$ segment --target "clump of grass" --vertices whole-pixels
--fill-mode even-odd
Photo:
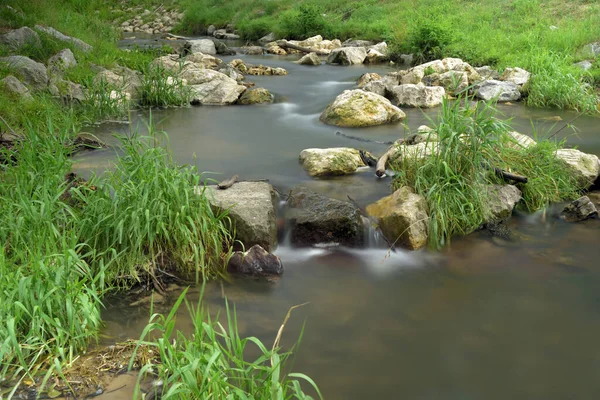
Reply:
[[[88,122],[93,123],[113,118],[122,118],[128,114],[130,103],[130,98],[124,88],[111,84],[103,79],[98,80],[90,79],[87,84],[87,89],[86,100],[83,106],[82,114]]]
[[[156,353],[160,355],[160,363],[154,365],[150,362],[140,370],[140,379],[150,371],[155,371],[162,383],[161,399],[203,399],[207,398],[266,399],[311,399],[302,390],[300,380],[308,383],[321,399],[322,397],[317,386],[312,379],[301,373],[286,373],[285,369],[293,350],[282,353],[276,344],[271,350],[255,337],[240,338],[236,322],[236,312],[226,304],[227,329],[218,320],[212,320],[201,301],[194,307],[185,300],[186,290],[180,296],[168,315],[153,314],[140,339],[140,344],[156,349]],[[194,325],[194,332],[190,339],[179,331],[175,331],[175,316],[184,299]],[[252,344],[260,355],[252,361],[248,361],[246,356]],[[152,336],[158,336],[157,340],[147,340]]]
[[[163,67],[158,65],[150,65],[144,72],[140,89],[140,94],[139,105],[144,106],[155,107],[180,106],[189,104],[190,98],[190,91],[181,78],[176,74],[172,73]]]

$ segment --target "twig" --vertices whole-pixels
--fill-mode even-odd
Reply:
[[[565,128],[571,124],[574,121],[579,118],[579,117],[584,114],[579,114],[573,118],[569,121],[562,127],[557,131],[553,134],[548,137],[548,139],[552,138],[553,137],[563,130]]]

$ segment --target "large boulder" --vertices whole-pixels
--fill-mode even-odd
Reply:
[[[55,55],[51,57],[48,61],[48,65],[56,69],[61,70],[67,69],[76,66],[77,62],[74,55],[71,50],[67,48],[60,51]]]
[[[252,89],[249,89],[244,92],[238,100],[238,104],[245,105],[257,104],[272,103],[274,100],[274,96],[267,89],[263,88],[256,88]]]
[[[406,84],[402,84],[392,88],[392,102],[396,105],[402,105],[412,107],[430,108],[440,105],[445,97],[446,93],[444,87],[431,87],[422,85]]]
[[[219,72],[210,70],[195,70],[190,86],[191,92],[191,103],[205,105],[225,105],[235,103],[246,89],[244,86],[238,84],[237,81]]]
[[[596,155],[584,153],[576,149],[560,149],[556,151],[556,156],[568,166],[582,188],[587,188],[591,186],[598,177],[600,173],[600,161]]]
[[[310,148],[302,151],[299,158],[303,168],[307,171],[310,176],[326,176],[345,175],[354,173],[360,167],[367,166],[360,154],[359,150],[351,148],[328,148],[324,149],[316,148]]]
[[[343,91],[326,109],[321,115],[320,120],[326,124],[344,127],[360,127],[377,125],[396,122],[405,118],[405,113],[397,107],[391,104],[389,100],[377,94],[358,89]]]
[[[322,63],[320,58],[317,53],[313,52],[310,53],[305,55],[299,59],[296,63],[302,65],[318,66]]]
[[[487,210],[487,214],[486,222],[492,224],[497,224],[504,221],[510,217],[515,206],[521,199],[521,192],[515,185],[488,185],[487,189],[488,201],[486,202]]]
[[[51,27],[47,27],[36,25],[35,28],[36,29],[56,38],[62,41],[68,42],[72,44],[81,51],[86,52],[93,50],[93,47],[85,42],[77,38],[72,37],[64,34]]]
[[[342,48],[337,48],[331,51],[330,55],[328,56],[327,63],[330,64],[353,65],[358,64],[362,64],[367,56],[367,52],[365,48],[361,47],[340,47]]]
[[[189,52],[193,54],[194,53],[202,53],[210,55],[216,55],[217,51],[215,45],[213,41],[209,39],[196,39],[194,40],[188,40],[184,45],[185,48],[189,48]]]
[[[485,101],[489,101],[495,98],[500,102],[516,101],[521,98],[521,94],[517,85],[512,82],[506,82],[494,80],[487,80],[477,84],[474,88],[474,93],[476,97]]]
[[[260,246],[259,245],[255,245],[245,252],[235,252],[228,262],[228,271],[232,273],[253,277],[266,277],[281,276],[284,270],[281,260],[276,256],[270,253]]]
[[[563,210],[560,215],[562,219],[568,222],[579,222],[593,217],[599,214],[594,204],[588,196],[583,196],[567,205]]]
[[[41,47],[41,42],[38,33],[28,27],[21,27],[21,28],[10,31],[7,33],[0,35],[0,43],[4,44],[13,49],[13,50],[17,50],[27,45],[37,47]]]
[[[9,75],[0,81],[5,91],[25,100],[32,100],[33,98],[31,94],[29,93],[29,89],[19,81],[15,76]]]
[[[377,202],[367,206],[366,210],[369,215],[377,219],[379,227],[384,235],[390,242],[399,244],[407,248],[412,250],[420,248],[427,244],[428,238],[429,219],[427,202],[422,196],[415,194],[410,187],[401,187],[392,194],[377,201]]]
[[[26,85],[35,90],[41,90],[46,88],[48,84],[48,76],[46,67],[42,64],[34,61],[27,57],[23,56],[10,56],[0,58],[0,62],[4,63],[20,77]]]
[[[277,242],[277,234],[275,204],[277,200],[277,194],[271,185],[265,182],[238,182],[225,190],[221,190],[214,186],[209,186],[205,188],[198,188],[198,192],[205,191],[207,199],[216,211],[228,210],[228,215],[235,228],[236,239],[243,243],[247,249],[256,244],[268,250],[273,250]]]
[[[531,76],[529,72],[523,69],[517,67],[515,68],[506,68],[500,78],[501,81],[510,82],[514,83],[518,86],[522,86],[528,83]]]
[[[304,246],[333,242],[352,247],[362,246],[364,242],[364,228],[359,209],[350,203],[328,198],[303,187],[297,187],[292,190],[287,202],[287,216],[291,232],[291,240],[293,244]]]

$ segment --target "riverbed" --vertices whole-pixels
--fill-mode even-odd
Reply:
[[[516,212],[509,224],[519,240],[507,242],[482,231],[454,241],[441,252],[398,250],[395,254],[382,248],[348,249],[295,249],[282,243],[276,251],[286,268],[283,277],[275,281],[234,280],[226,283],[208,283],[204,299],[214,313],[223,309],[225,298],[237,308],[240,333],[257,337],[270,347],[290,306],[309,303],[293,312],[284,332],[282,344],[288,349],[305,329],[292,369],[314,378],[326,399],[542,399],[595,398],[600,391],[600,349],[596,343],[600,333],[600,220],[592,220],[570,225],[555,218],[553,209],[532,214]],[[321,124],[318,116],[342,90],[355,88],[358,77],[367,71],[385,74],[394,68],[389,66],[301,66],[290,62],[298,57],[239,56],[223,57],[225,61],[240,57],[246,62],[287,68],[288,76],[246,77],[276,95],[275,104],[254,106],[194,107],[151,111],[151,117],[158,128],[168,132],[173,155],[179,163],[196,166],[205,179],[223,180],[237,173],[241,179],[268,179],[282,194],[300,183],[330,197],[346,200],[348,195],[364,206],[390,193],[390,179],[376,179],[373,170],[362,170],[353,175],[331,179],[310,178],[298,163],[299,152],[310,147],[356,147],[381,155],[387,145],[345,138],[336,132],[382,142],[394,141],[423,124],[430,125],[439,110],[402,109],[408,114],[404,123],[359,129],[340,128]],[[513,129],[525,134],[552,135],[585,152],[600,155],[600,119],[563,111],[532,109],[517,103],[498,106],[504,118],[512,118]],[[139,336],[149,317],[149,309],[110,299],[103,314],[105,345]],[[132,115],[132,124],[105,124],[89,130],[109,143],[117,143],[111,133],[128,134],[136,127],[143,133],[150,113],[140,110]],[[75,168],[86,175],[110,167],[115,150],[108,149],[78,155]],[[177,323],[184,332],[192,332],[192,323],[183,309]],[[189,290],[188,300],[198,301],[200,287]],[[171,303],[177,298],[177,290],[168,298]],[[561,129],[569,121],[575,128]]]

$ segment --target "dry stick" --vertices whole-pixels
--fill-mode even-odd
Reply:
[[[223,181],[218,184],[217,185],[218,189],[224,190],[229,188],[235,183],[238,181],[239,176],[236,174],[237,175],[233,175],[230,179],[226,180]]]
[[[297,50],[306,53],[315,53],[318,55],[329,55],[329,53],[327,52],[315,49],[307,48],[296,45],[290,43],[286,40],[279,40],[276,42],[278,46],[282,48],[287,49],[287,48]]]
[[[278,331],[277,335],[272,348],[273,353],[278,346],[286,324],[291,315],[291,312],[295,309],[306,305],[310,303],[311,302],[306,302],[301,304],[293,306],[289,309],[285,318],[281,326]],[[271,366],[273,367],[274,365],[272,357],[271,358]]]
[[[387,163],[388,163],[389,158],[390,158],[394,156],[399,152],[398,146],[394,145],[392,145],[379,159],[376,166],[376,175],[381,178],[385,173]]]

